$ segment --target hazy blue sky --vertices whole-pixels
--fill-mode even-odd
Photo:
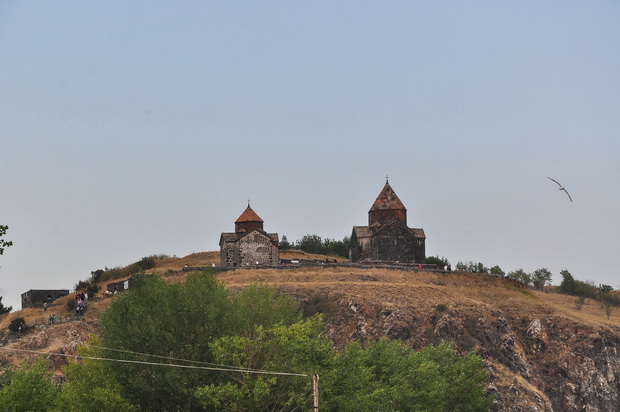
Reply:
[[[0,258],[0,292],[4,303],[20,309],[20,294],[32,288],[70,288],[97,268],[123,266],[151,254],[187,255],[193,252],[217,250],[220,233],[231,230],[250,199],[253,208],[265,221],[265,229],[295,240],[307,234],[339,239],[351,234],[352,225],[367,225],[367,213],[389,174],[391,185],[407,208],[409,225],[426,229],[428,255],[446,256],[452,263],[471,260],[512,271],[521,268],[529,272],[546,266],[559,284],[559,271],[566,268],[578,279],[620,286],[617,265],[620,241],[620,3],[616,1],[314,1],[247,1],[225,2],[191,1],[65,1],[29,2],[0,0],[0,224],[10,225],[6,238],[15,242]],[[563,182],[574,199],[574,204],[547,177]]]

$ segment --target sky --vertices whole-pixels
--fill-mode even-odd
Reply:
[[[294,241],[309,233],[336,240],[350,235],[354,225],[367,225],[368,211],[389,176],[389,182],[408,210],[408,225],[426,230],[426,255],[446,257],[451,263],[474,261],[509,271],[548,268],[559,285],[561,269],[569,270],[576,279],[620,287],[616,261],[620,251],[620,4],[617,0],[581,1],[308,1],[182,1],[31,2],[0,0],[0,224],[10,226],[4,239],[14,241],[0,258],[0,294],[5,304],[21,309],[21,294],[31,289],[70,289],[97,269],[124,266],[154,254],[182,255],[218,249],[220,233],[233,231],[236,218],[250,205],[265,220],[265,229]],[[572,196],[573,203],[548,176],[560,181]]]

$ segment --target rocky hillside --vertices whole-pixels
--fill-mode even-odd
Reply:
[[[326,320],[326,332],[339,348],[354,340],[364,342],[384,336],[417,347],[452,340],[461,352],[474,351],[485,359],[489,378],[488,390],[496,395],[496,411],[616,411],[620,402],[620,313],[613,312],[609,320],[597,302],[589,301],[578,311],[571,297],[518,288],[505,280],[477,274],[412,272],[355,268],[314,267],[282,269],[249,269],[221,272],[218,276],[229,288],[238,289],[257,282],[272,285],[299,298],[307,313],[323,312]],[[20,341],[11,343],[12,347],[69,353],[90,332],[97,332],[97,309],[109,304],[113,297],[96,302],[83,320],[36,329]],[[208,266],[214,257],[205,255],[204,265],[195,254],[190,257],[164,261],[155,270],[172,280],[183,281],[185,275],[180,269],[190,259],[192,266]],[[18,362],[20,357],[0,350],[0,356]],[[0,327],[5,329],[6,319],[0,319]]]

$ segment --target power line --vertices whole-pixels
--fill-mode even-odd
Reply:
[[[247,368],[237,367],[214,363],[192,360],[185,359],[145,353],[138,352],[127,350],[104,347],[96,345],[92,345],[87,343],[85,345],[89,347],[118,352],[138,355],[150,357],[170,360],[193,363],[196,364],[206,365],[224,368],[232,368],[238,370],[242,370],[250,372],[265,372],[265,370],[251,368]]]
[[[211,367],[190,365],[186,365],[141,361],[96,357],[76,355],[62,354],[22,349],[12,349],[0,347],[0,350],[12,352],[21,352],[45,355],[51,355],[60,356],[77,359],[80,358],[85,359],[116,362],[121,363],[141,364],[155,366],[163,366],[190,369],[195,369],[216,371],[248,373],[269,375],[292,376],[307,377],[310,375],[293,373],[249,369],[218,367]]]

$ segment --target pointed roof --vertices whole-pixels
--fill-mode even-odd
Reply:
[[[384,210],[401,210],[405,211],[407,210],[394,191],[387,180],[386,181],[385,185],[369,211]]]
[[[248,203],[248,207],[246,209],[239,217],[234,223],[251,222],[264,222],[252,209]]]

